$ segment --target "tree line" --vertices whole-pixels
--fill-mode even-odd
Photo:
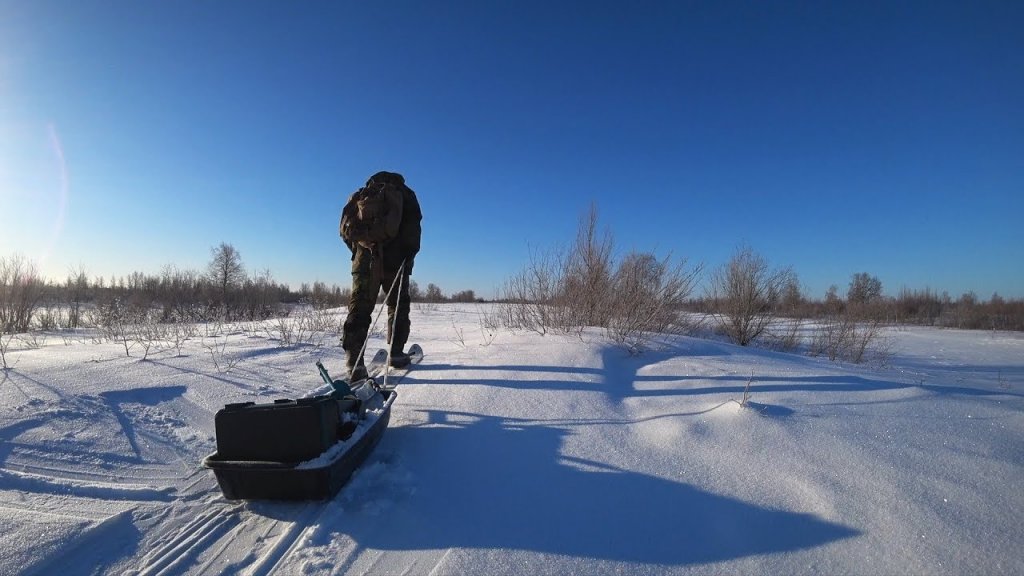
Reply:
[[[884,296],[881,280],[865,271],[853,274],[844,293],[834,284],[820,300],[807,296],[792,268],[772,268],[765,257],[748,246],[739,247],[729,261],[705,275],[703,265],[688,266],[686,260],[636,250],[617,256],[610,231],[599,229],[596,206],[579,220],[576,238],[569,246],[533,255],[529,264],[507,281],[499,296],[499,319],[507,328],[581,333],[585,327],[603,328],[612,339],[636,353],[653,334],[696,330],[695,314],[738,345],[747,345],[759,340],[786,350],[803,346],[811,353],[860,362],[872,349],[883,326],[910,324],[966,329],[1024,330],[1024,300],[1004,298],[996,294],[984,301],[971,291],[956,298],[930,290],[901,289],[896,296]],[[41,329],[92,327],[108,328],[120,324],[253,321],[285,317],[298,305],[320,310],[346,306],[351,289],[318,282],[303,284],[296,290],[276,281],[269,270],[248,275],[238,250],[226,242],[212,248],[206,271],[182,270],[170,265],[154,276],[138,272],[116,279],[90,278],[84,270],[72,271],[62,283],[42,279],[33,263],[19,256],[0,258],[0,337]],[[434,283],[422,290],[414,280],[409,289],[413,302],[482,302],[471,289],[447,295]],[[809,342],[804,332],[814,327]]]
[[[823,319],[842,314],[849,314],[863,320],[874,320],[890,325],[917,325],[959,329],[1024,331],[1024,299],[1006,299],[995,292],[987,301],[982,299],[972,290],[954,298],[947,292],[939,292],[929,288],[915,289],[904,287],[894,296],[886,296],[882,290],[882,281],[867,272],[853,273],[844,294],[837,285],[831,285],[821,299],[810,298],[801,289],[796,275],[787,269],[779,278],[766,281],[765,285],[769,287],[760,305],[772,310],[774,314],[791,318]],[[712,295],[696,299],[691,304],[695,310],[717,311],[725,303]]]
[[[507,281],[502,293],[502,321],[508,328],[533,330],[543,334],[548,331],[579,332],[586,327],[604,328],[608,336],[634,353],[642,349],[652,335],[673,331],[694,332],[707,325],[733,342],[744,346],[757,342],[772,347],[856,362],[887,355],[884,326],[912,324],[967,329],[1024,330],[1024,300],[1005,299],[996,294],[984,302],[971,291],[957,298],[929,290],[902,289],[895,297],[884,296],[880,279],[866,272],[853,273],[844,296],[836,284],[819,300],[806,295],[792,267],[772,267],[766,258],[747,245],[739,247],[727,262],[705,274],[702,265],[688,266],[686,259],[656,256],[650,252],[632,251],[617,257],[610,230],[599,230],[596,207],[580,219],[575,240],[566,247],[532,255],[526,267]]]
[[[249,274],[243,264],[240,252],[227,242],[211,248],[211,257],[205,271],[184,270],[171,265],[166,266],[157,274],[134,273],[116,278],[90,277],[85,269],[72,270],[63,281],[51,281],[41,276],[34,262],[17,255],[0,258],[0,334],[17,334],[33,330],[74,329],[82,327],[102,327],[119,319],[147,318],[162,323],[257,321],[286,316],[297,306],[311,306],[315,311],[347,306],[351,292],[350,288],[322,282],[304,283],[296,289],[275,280],[269,269]],[[475,302],[479,300],[471,289],[446,296],[440,287],[432,283],[423,291],[415,282],[410,282],[410,294],[415,302]]]

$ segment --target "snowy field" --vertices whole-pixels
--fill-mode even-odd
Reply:
[[[422,364],[402,381],[389,430],[366,464],[333,501],[308,503],[232,502],[223,499],[212,474],[198,465],[215,448],[213,414],[226,403],[300,396],[321,383],[314,364],[319,358],[339,375],[344,361],[331,336],[327,347],[283,346],[268,333],[239,328],[158,351],[126,357],[122,343],[97,343],[86,334],[41,336],[32,348],[15,342],[7,358],[13,368],[0,375],[0,574],[777,574],[1024,574],[1024,334],[914,328],[890,331],[894,353],[888,367],[857,366],[686,337],[664,337],[656,348],[633,358],[592,331],[582,336],[486,331],[483,308],[464,304],[415,308],[412,337],[427,351]],[[747,381],[751,382],[750,408],[739,407]]]

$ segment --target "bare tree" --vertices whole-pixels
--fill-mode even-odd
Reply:
[[[424,297],[427,302],[437,303],[443,301],[445,297],[440,287],[432,283],[428,283]]]
[[[246,274],[241,259],[240,253],[230,244],[222,242],[219,246],[211,249],[211,260],[208,266],[208,275],[211,281],[218,289],[222,298],[226,299],[227,294],[230,289],[240,285],[246,280]]]
[[[871,275],[866,272],[861,272],[853,275],[850,282],[847,294],[847,301],[851,304],[866,304],[881,297],[882,289],[882,282],[876,277]]]
[[[765,336],[770,347],[782,351],[794,351],[801,345],[801,331],[804,325],[805,316],[808,312],[806,304],[807,300],[804,296],[796,272],[791,272],[783,283],[776,312],[781,318],[773,323],[766,332]]]
[[[0,333],[12,334],[26,332],[30,329],[33,316],[40,303],[46,283],[39,275],[35,264],[18,255],[8,258],[0,258]]]
[[[737,344],[745,346],[761,335],[769,325],[773,317],[783,289],[794,273],[789,269],[772,270],[764,257],[756,253],[749,247],[742,247],[735,252],[730,261],[713,273],[709,287],[710,297],[714,302],[719,313],[717,318],[723,332]]]
[[[478,301],[474,290],[462,290],[464,291],[457,292],[451,295],[450,300],[457,303],[472,303]]]
[[[780,308],[782,313],[789,316],[796,317],[800,315],[800,309],[806,300],[801,289],[798,277],[796,273],[791,273],[782,286],[780,297]]]
[[[68,327],[73,328],[77,328],[81,325],[82,306],[86,298],[88,291],[88,275],[83,267],[80,267],[76,270],[72,270],[66,280],[65,285],[65,297],[68,308]]]
[[[832,314],[840,312],[844,309],[844,303],[838,294],[838,286],[833,284],[828,289],[825,296],[824,305],[827,313]]]
[[[192,270],[182,270],[172,265],[165,265],[158,280],[162,310],[161,321],[178,323],[182,322],[193,321],[199,316],[202,288],[204,280],[200,273]]]
[[[409,293],[411,301],[417,302],[422,301],[424,297],[421,289],[416,281],[410,279],[409,286]]]

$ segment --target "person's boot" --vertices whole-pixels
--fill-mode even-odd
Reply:
[[[347,353],[346,362],[349,376],[348,381],[350,383],[366,379],[368,375],[362,356],[357,352],[349,351]]]
[[[390,357],[390,366],[393,368],[403,368],[409,365],[411,361],[411,357],[407,353],[403,352],[403,345],[392,345]]]

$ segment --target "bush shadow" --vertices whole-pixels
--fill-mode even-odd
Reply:
[[[353,522],[343,530],[364,547],[383,550],[474,549],[510,549],[631,563],[685,565],[723,561],[742,557],[812,548],[860,534],[857,530],[810,515],[766,508],[729,497],[713,494],[687,484],[558,455],[570,429],[481,415],[431,411],[426,425],[392,428],[378,449],[378,459],[397,452],[415,481],[423,486],[405,506],[392,506],[388,514],[377,522]]]
[[[136,462],[145,462],[138,440],[138,436],[134,425],[132,421],[120,406],[125,403],[135,403],[147,406],[155,406],[163,402],[170,401],[185,394],[187,388],[181,385],[162,387],[125,390],[104,392],[99,395],[108,405],[121,427],[130,447],[134,454]]]

